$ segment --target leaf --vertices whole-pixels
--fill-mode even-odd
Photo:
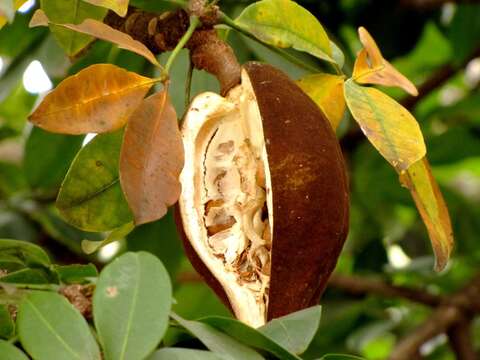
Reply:
[[[422,133],[418,124],[414,117],[402,106],[394,100],[377,89],[364,87],[357,85],[351,79],[345,82],[345,96],[348,107],[364,133],[377,150],[388,160],[397,171],[404,171],[411,165],[425,156],[426,149]]]
[[[223,360],[223,358],[213,353],[208,351],[187,349],[179,348],[163,348],[157,351],[148,357],[147,360]]]
[[[132,115],[126,128],[120,158],[120,177],[121,185],[133,214],[137,225],[157,220],[166,214],[168,206],[173,205],[178,199],[181,190],[178,178],[183,167],[184,156],[183,149],[183,144],[178,126],[176,113],[166,90],[153,95],[145,100]]]
[[[113,242],[118,241],[123,239],[131,232],[136,228],[132,221],[113,230],[104,240],[99,241],[83,240],[81,245],[83,251],[87,254],[91,254],[95,252],[101,248]]]
[[[34,269],[26,268],[16,271],[12,272],[0,277],[1,283],[20,284],[47,284],[53,282],[51,278],[47,272],[43,269]]]
[[[86,35],[55,25],[57,23],[65,23],[78,24],[87,19],[103,20],[107,12],[107,9],[95,6],[79,0],[64,1],[50,0],[40,0],[41,8],[44,12],[46,17],[52,22],[49,26],[57,41],[69,56],[73,56],[77,54],[91,42],[93,41],[93,37]]]
[[[61,282],[66,284],[85,283],[87,278],[93,278],[98,276],[98,272],[94,264],[90,264],[84,265],[78,264],[72,264],[74,265],[55,266],[55,270]]]
[[[25,241],[16,240],[0,239],[0,254],[5,255],[10,255],[20,260],[25,266],[38,267],[38,266],[42,267],[49,268],[51,264],[50,260],[48,256],[43,249],[38,246]]]
[[[413,96],[418,96],[418,91],[413,83],[392,66],[388,61],[384,59],[375,41],[365,28],[361,27],[358,30],[360,40],[364,47],[359,53],[355,62],[353,74],[352,78],[358,83],[363,84],[375,84],[379,85],[400,87]]]
[[[48,131],[73,135],[78,134],[111,132],[122,127],[146,94],[153,84],[153,80],[110,64],[95,64],[64,80],[50,93],[46,97],[29,118],[32,123]]]
[[[297,360],[301,358],[289,352],[288,350],[265,335],[260,331],[249,326],[237,320],[224,317],[213,316],[200,319],[199,321],[215,328],[245,344],[251,347],[268,351],[277,357],[284,360]]]
[[[100,21],[90,19],[86,19],[80,24],[76,25],[62,22],[60,23],[54,22],[55,26],[66,28],[81,33],[90,35],[100,39],[108,41],[117,45],[121,48],[131,51],[142,56],[151,62],[155,66],[161,67],[154,55],[144,44],[134,39],[130,36],[107,25]],[[52,23],[45,14],[41,10],[37,10],[34,15],[29,25],[30,27],[41,26],[45,26]],[[109,2],[105,0],[89,0],[89,2]]]
[[[75,136],[55,134],[49,133],[39,128],[33,128],[26,142],[23,163],[24,172],[31,187],[36,190],[40,190],[47,193],[56,193],[62,182],[74,157],[81,147],[84,137],[82,136]],[[39,156],[40,152],[43,155]]]
[[[293,1],[289,0],[263,0],[254,3],[244,9],[244,10],[235,21],[239,26],[252,33],[255,37],[268,44],[282,48],[287,48],[291,47],[297,50],[307,52],[321,59],[331,62],[336,62],[332,58],[332,51],[330,42],[327,34],[322,26],[315,17],[308,11]]]
[[[55,293],[35,291],[25,297],[19,307],[17,318],[18,333],[22,346],[35,360],[66,360],[81,359],[96,360],[101,358],[100,352],[86,321],[76,309],[63,297]]]
[[[320,360],[364,360],[366,359],[357,356],[341,354],[326,354],[328,355],[324,355]]]
[[[15,325],[13,321],[9,310],[5,304],[0,304],[0,338],[6,339],[10,339],[15,333]],[[0,339],[0,354],[4,355],[1,351],[1,345],[2,341]]]
[[[273,320],[258,329],[262,333],[295,354],[301,354],[306,351],[313,338],[317,332],[320,324],[321,312],[321,306],[314,306]]]
[[[107,8],[116,12],[119,16],[124,17],[127,13],[129,2],[129,0],[83,0],[94,5],[101,6]]]
[[[457,5],[454,15],[447,32],[448,37],[453,48],[453,52],[455,55],[453,61],[457,66],[462,66],[461,64],[470,56],[471,56],[478,47],[478,34],[480,30],[480,6],[477,4],[469,4],[465,3]]]
[[[71,166],[60,189],[56,204],[63,218],[69,223],[83,230],[97,232],[110,231],[131,221],[132,216],[121,189],[118,176],[118,161],[123,132],[119,131],[114,133],[98,135],[80,151]]]
[[[444,269],[448,261],[454,245],[453,231],[448,210],[440,190],[431,172],[431,169],[427,159],[423,158],[415,163],[403,173],[400,174],[400,179],[403,185],[409,189],[413,197],[422,218],[427,228],[436,258],[435,270],[440,271]]]
[[[316,74],[308,75],[298,81],[298,84],[302,89],[306,93],[311,97],[324,113],[331,124],[333,129],[336,130],[343,117],[346,108],[343,88],[344,78],[341,76],[321,73],[323,74]]]
[[[225,334],[206,324],[196,321],[192,321],[186,320],[172,312],[171,317],[187,330],[200,340],[209,350],[219,355],[224,359],[229,360],[260,360],[265,358],[260,354]]]
[[[26,123],[27,118],[33,107],[37,96],[29,93],[24,88],[23,83],[19,82],[18,84],[4,100],[0,104],[0,139],[10,136],[17,136],[22,134]]]
[[[0,353],[2,356],[2,360],[28,360],[28,357],[19,349],[13,345],[9,342],[2,340],[0,340]]]
[[[145,252],[127,253],[116,259],[101,272],[93,298],[93,306],[94,320],[100,341],[103,346],[105,360],[129,360],[142,359],[155,349],[165,333],[168,325],[168,315],[170,311],[172,302],[172,289],[168,275],[162,263],[154,256]]]
[[[12,196],[16,194],[20,194],[26,190],[27,190],[27,183],[21,168],[17,164],[0,161],[0,198],[7,198]]]

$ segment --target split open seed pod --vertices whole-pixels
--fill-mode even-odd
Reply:
[[[193,265],[240,320],[254,327],[259,327],[269,320],[316,304],[336,263],[348,230],[348,187],[343,158],[335,135],[325,116],[303,91],[283,73],[268,65],[248,62],[242,69],[241,84],[231,89],[225,98],[213,93],[202,93],[193,100],[185,117],[182,131],[185,151],[185,165],[180,177],[182,188],[178,209],[181,219],[178,220],[187,254]]]

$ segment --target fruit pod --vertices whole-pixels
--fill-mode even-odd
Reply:
[[[324,115],[311,99],[282,72],[268,65],[253,62],[242,66],[241,84],[231,89],[225,97],[212,93],[199,94],[192,102],[186,114],[182,130],[185,152],[185,165],[180,177],[182,190],[177,209],[177,225],[182,234],[187,255],[195,268],[240,320],[256,328],[272,319],[317,304],[342,248],[347,234],[349,205],[347,176],[341,151],[333,130]]]

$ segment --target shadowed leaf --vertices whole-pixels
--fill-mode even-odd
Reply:
[[[136,225],[157,220],[165,215],[168,207],[176,202],[180,194],[180,185],[178,177],[183,166],[184,155],[182,139],[179,131],[176,113],[166,91],[162,91],[146,99],[131,117],[126,128],[120,158],[120,180],[129,205],[133,212]]]
[[[83,0],[94,5],[101,6],[109,9],[114,11],[115,12],[119,15],[123,17],[127,14],[129,0]]]
[[[329,39],[323,27],[311,13],[293,1],[289,0],[261,0],[247,7],[235,21],[240,26],[254,34],[259,39],[268,44],[282,48],[287,48],[291,47],[297,50],[307,52],[317,57],[332,62],[336,62],[332,58],[332,51]]]
[[[436,258],[435,270],[440,271],[444,269],[448,261],[454,245],[454,241],[453,234],[449,212],[439,188],[431,172],[431,169],[427,159],[423,158],[415,163],[399,176],[403,185],[409,189],[422,218],[427,228],[432,245]]]
[[[107,25],[102,22],[92,19],[86,19],[80,24],[54,23],[50,21],[42,10],[36,10],[29,25],[30,27],[45,26],[49,24],[53,24],[56,26],[66,28],[81,33],[93,36],[100,39],[108,41],[117,45],[121,48],[131,51],[142,56],[158,67],[161,67],[154,55],[144,44],[134,39],[130,36]]]
[[[64,80],[50,93],[46,97],[29,118],[32,123],[50,132],[70,134],[101,133],[113,131],[122,127],[153,84],[152,80],[137,74],[109,64],[95,64]]]
[[[28,357],[20,350],[12,344],[9,342],[2,340],[0,340],[0,354],[2,355],[2,359],[5,360],[28,360]]]
[[[60,45],[68,55],[73,56],[77,54],[91,42],[95,39],[93,37],[83,34],[55,25],[57,23],[65,23],[78,24],[88,18],[91,19],[102,20],[107,13],[107,9],[91,5],[83,1],[68,1],[46,0],[40,0],[41,8],[45,13],[51,23],[49,26],[56,39]]]
[[[399,171],[405,170],[411,165],[425,156],[426,149],[422,133],[418,124],[414,117],[402,106],[394,100],[377,89],[364,87],[358,85],[350,79],[345,84],[345,96],[347,104],[353,116],[360,126],[362,130],[369,140],[380,153]]]
[[[388,61],[384,59],[375,41],[365,28],[360,27],[358,31],[360,40],[364,47],[359,53],[354,65],[353,78],[357,83],[364,84],[375,84],[379,85],[400,87],[413,96],[418,96],[418,91],[413,83],[392,66]]]
[[[306,93],[311,97],[324,113],[335,131],[337,128],[344,115],[346,105],[343,90],[344,78],[341,76],[321,73],[323,74],[318,74],[308,75],[301,79],[297,82],[304,92]]]
[[[113,242],[124,239],[129,233],[133,231],[135,227],[132,221],[112,231],[104,240],[100,241],[83,240],[81,244],[82,250],[87,254],[91,254],[95,252],[101,248]]]
[[[179,348],[163,348],[157,351],[148,357],[147,360],[223,360],[225,359],[211,352],[202,350],[198,350]]]
[[[131,221],[131,214],[121,189],[118,176],[118,162],[122,138],[122,130],[114,133],[98,135],[81,150],[73,162],[65,178],[60,190],[56,204],[63,218],[69,223],[85,231],[110,231]]]

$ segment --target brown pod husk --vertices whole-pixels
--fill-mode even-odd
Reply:
[[[213,93],[204,93],[195,98],[187,112],[182,130],[186,162],[180,178],[182,190],[177,211],[178,227],[183,235],[186,252],[194,267],[241,321],[255,327],[261,326],[267,321],[316,304],[335,265],[348,231],[348,184],[342,155],[335,135],[325,116],[306,94],[282,72],[268,65],[257,63],[248,63],[242,68],[242,84],[229,91],[225,98]]]

